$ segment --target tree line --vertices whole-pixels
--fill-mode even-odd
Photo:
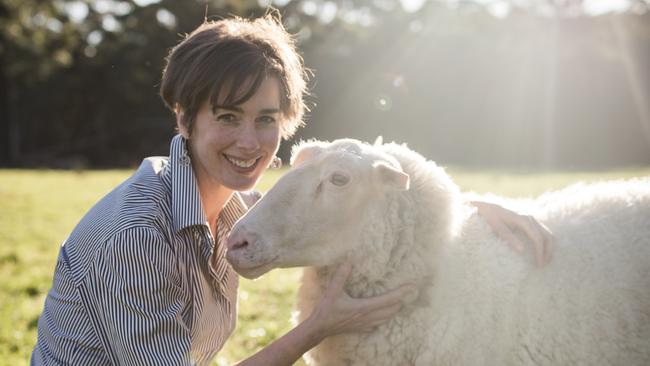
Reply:
[[[370,140],[381,134],[387,140],[405,142],[432,159],[454,164],[560,168],[650,164],[650,14],[647,0],[636,0],[624,11],[587,15],[582,1],[501,2],[500,7],[473,1],[365,1],[286,0],[268,4],[263,1],[87,0],[0,0],[0,166],[76,168],[134,166],[146,155],[166,155],[170,136],[174,133],[173,117],[156,95],[165,55],[184,35],[205,20],[234,15],[249,17],[264,14],[270,4],[278,8],[288,29],[296,35],[307,66],[312,70],[309,122],[297,137],[330,139],[347,136]],[[287,158],[288,144],[280,151]]]

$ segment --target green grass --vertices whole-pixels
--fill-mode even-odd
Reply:
[[[59,246],[85,212],[99,199],[129,175],[131,171],[89,171],[85,172],[30,170],[0,170],[0,284],[0,365],[15,365],[26,364],[36,339],[36,324],[49,288]],[[238,328],[214,362],[218,364],[227,364],[251,354],[290,329],[289,320],[300,272],[295,270],[274,270],[257,281],[242,280],[239,298]],[[489,191],[498,194],[516,197],[536,195],[545,191],[559,188],[579,180],[590,181],[650,175],[650,168],[644,168],[588,173],[522,173],[483,171],[449,168],[448,172],[463,189],[481,193]],[[269,172],[258,188],[265,192],[282,172]]]

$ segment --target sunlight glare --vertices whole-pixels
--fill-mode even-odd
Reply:
[[[596,16],[605,14],[611,12],[623,12],[629,9],[632,3],[628,0],[584,0],[582,4],[583,10],[589,15]]]
[[[325,24],[332,22],[335,18],[337,14],[338,7],[336,3],[332,1],[328,1],[322,4],[321,4],[319,13],[318,17],[321,22]]]
[[[133,10],[133,6],[129,3],[124,1],[104,0],[96,0],[90,4],[96,12],[104,14],[105,13],[110,13],[119,16],[123,16],[129,14]]]
[[[173,29],[176,25],[176,18],[173,13],[172,13],[166,9],[162,8],[156,12],[156,18],[159,23],[169,29]]]
[[[640,81],[642,77],[638,71],[639,68],[636,63],[628,38],[629,37],[619,18],[611,20],[617,46],[620,49],[621,61],[634,103],[639,122],[646,140],[650,145],[650,109],[647,102],[648,98]]]
[[[252,329],[248,331],[248,336],[252,338],[257,338],[262,337],[266,335],[266,330],[263,328],[259,328],[255,329]]]
[[[505,18],[509,15],[511,8],[510,9],[510,4],[504,1],[498,1],[494,2],[491,2],[487,7],[487,11],[493,16],[501,19]]]
[[[421,9],[424,4],[426,0],[400,0],[403,9],[407,12],[412,13],[416,12]]]
[[[105,15],[102,19],[102,28],[107,31],[110,32],[116,32],[121,30],[121,25],[116,19],[116,18],[109,14],[110,15]]]
[[[63,28],[63,26],[62,22],[55,18],[51,18],[46,21],[46,25],[48,29],[56,33],[60,33]]]
[[[392,101],[390,97],[388,95],[384,94],[378,94],[375,98],[374,100],[374,104],[377,109],[381,111],[387,111],[391,109],[392,107]]]
[[[318,5],[313,1],[305,1],[301,3],[301,9],[303,13],[309,16],[314,16],[317,14],[318,10]]]
[[[66,2],[62,4],[63,7],[72,22],[79,23],[83,21],[87,16],[89,12],[88,6],[84,3],[80,1],[73,1],[69,2]]]
[[[141,7],[145,7],[149,5],[155,4],[160,2],[162,0],[133,0],[133,2],[137,5]]]
[[[87,37],[86,40],[90,46],[97,46],[103,39],[103,34],[102,32],[98,30],[93,30],[95,31],[90,32]]]

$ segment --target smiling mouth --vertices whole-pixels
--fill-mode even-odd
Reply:
[[[233,165],[238,168],[243,169],[249,170],[255,167],[260,160],[261,160],[261,157],[259,157],[252,159],[245,160],[236,158],[225,154],[223,154],[224,158]]]

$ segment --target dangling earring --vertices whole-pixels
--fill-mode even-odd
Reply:
[[[185,145],[181,154],[178,159],[179,159],[179,163],[184,166],[190,166],[191,162],[191,159],[189,153],[189,140],[185,139]]]
[[[274,169],[278,169],[282,167],[282,160],[278,156],[274,156],[269,167],[270,168]]]

